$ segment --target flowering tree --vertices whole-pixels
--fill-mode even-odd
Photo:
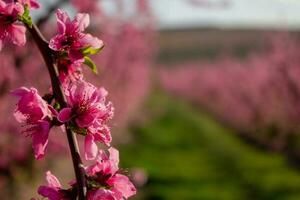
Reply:
[[[48,42],[30,18],[30,9],[37,9],[41,6],[35,0],[0,1],[0,46],[1,50],[8,42],[20,46],[24,46],[26,42],[25,30],[28,30],[42,55],[48,70],[51,82],[51,87],[48,93],[41,96],[36,88],[21,87],[11,93],[19,99],[14,114],[15,119],[22,124],[24,134],[32,138],[32,146],[36,160],[45,157],[45,152],[49,139],[52,135],[51,130],[55,127],[61,127],[67,136],[69,149],[71,153],[76,179],[70,182],[70,187],[66,189],[62,188],[57,178],[48,171],[45,176],[49,185],[39,187],[38,193],[42,196],[52,200],[73,199],[119,199],[128,198],[136,193],[136,189],[127,177],[119,173],[118,165],[119,159],[118,151],[111,147],[107,150],[98,150],[96,143],[99,142],[109,146],[111,141],[110,129],[108,123],[113,116],[114,110],[112,103],[105,101],[108,93],[104,88],[98,88],[85,80],[82,71],[84,65],[88,66],[95,74],[98,68],[89,56],[99,53],[104,46],[103,41],[84,31],[90,25],[90,16],[85,13],[79,13],[72,20],[65,11],[59,9],[56,11],[57,29],[57,34]],[[84,137],[84,151],[85,159],[97,162],[90,166],[84,166],[79,151],[77,139],[78,135]]]
[[[253,54],[245,60],[241,60],[230,57],[212,62],[194,62],[182,64],[173,70],[162,70],[160,75],[163,87],[168,90],[190,100],[211,112],[221,120],[231,127],[235,128],[239,134],[251,141],[264,146],[273,150],[282,150],[291,152],[299,158],[298,138],[300,113],[299,111],[300,91],[299,72],[299,40],[289,34],[283,33],[271,38],[268,47],[264,51]],[[197,87],[195,91],[195,83]]]

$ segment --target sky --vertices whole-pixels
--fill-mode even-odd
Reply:
[[[148,0],[151,4],[159,28],[164,29],[172,29],[198,27],[236,28],[275,29],[281,28],[284,29],[300,29],[300,0]],[[116,0],[101,0],[103,6],[111,12],[113,12],[112,3]],[[123,0],[125,6],[129,11],[133,9],[135,0]],[[41,2],[49,3],[49,0],[38,0]],[[54,2],[58,0],[53,0],[50,2]],[[202,3],[208,1],[210,3]]]
[[[158,17],[159,26],[163,28],[181,28],[195,26],[206,26],[230,28],[230,27],[255,28],[287,28],[296,29],[300,28],[300,0],[211,0],[213,6],[204,5],[203,7],[187,3],[190,0],[151,0],[154,11]],[[226,6],[220,6],[224,1],[226,2]]]

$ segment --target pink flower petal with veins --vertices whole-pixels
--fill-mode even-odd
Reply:
[[[32,134],[32,146],[34,150],[35,157],[36,159],[40,159],[44,157],[45,151],[45,149],[48,143],[49,132],[50,130],[50,126],[49,122],[45,121],[43,121],[35,125],[31,128]]]
[[[98,148],[94,140],[94,137],[92,135],[88,134],[85,138],[85,156],[86,160],[92,160],[96,158],[97,157],[98,149]]]
[[[67,122],[71,119],[72,115],[71,117],[72,113],[72,109],[70,108],[65,108],[61,110],[58,115],[58,120],[63,123]]]

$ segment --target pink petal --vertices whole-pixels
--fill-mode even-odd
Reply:
[[[24,46],[26,42],[26,28],[22,25],[12,24],[10,28],[9,29],[9,30],[11,37],[13,43],[19,46]]]
[[[58,32],[61,34],[64,34],[66,30],[66,26],[62,21],[58,20],[57,21]]]
[[[21,123],[25,123],[26,122],[28,117],[17,110],[15,110],[15,112],[13,114],[15,118],[17,121],[17,122]]]
[[[38,194],[42,195],[44,197],[48,197],[49,199],[50,200],[62,200],[62,195],[54,188],[49,187],[45,186],[40,186],[38,189]]]
[[[90,23],[90,19],[89,14],[84,13],[80,13],[76,15],[75,18],[74,22],[75,22],[79,30],[80,31],[82,32],[83,31],[88,27]]]
[[[57,35],[51,39],[49,43],[49,47],[53,50],[58,51],[62,50],[65,47],[63,46],[62,45],[63,41],[65,40],[65,36],[63,35]]]
[[[93,48],[98,49],[102,48],[104,45],[103,41],[99,39],[98,38],[93,36],[90,34],[85,34],[79,41],[82,45],[84,47],[89,46]]]
[[[78,62],[82,63],[84,62],[84,58],[82,53],[78,50],[70,50],[69,53],[70,60],[74,62]]]
[[[107,145],[108,146],[109,146],[112,140],[112,139],[109,128],[105,125],[101,125],[100,123],[101,128],[96,129],[94,134],[95,140],[103,143]]]
[[[77,118],[76,121],[77,125],[82,128],[88,127],[92,125],[96,118],[98,113],[95,111],[90,110],[88,111],[82,115]]]
[[[35,157],[36,159],[40,159],[44,156],[44,152],[46,147],[48,143],[49,132],[50,130],[50,126],[49,122],[45,121],[43,121],[33,127],[32,140],[32,146],[34,150]]]
[[[72,113],[72,109],[70,108],[65,108],[61,110],[58,115],[58,120],[63,123],[70,121]]]
[[[116,199],[113,192],[109,190],[101,189],[100,190],[92,191],[88,192],[87,199],[90,200],[116,200]]]
[[[102,87],[98,89],[94,91],[94,92],[91,98],[94,99],[95,102],[100,102],[105,101],[105,99],[108,95],[108,91],[104,88]]]
[[[17,15],[23,15],[24,11],[24,6],[23,6],[20,4],[13,4],[13,11],[11,12],[15,12],[12,14]]]
[[[29,92],[31,91],[27,88],[25,87],[21,87],[11,92],[12,95],[19,97],[21,97],[25,95]]]
[[[96,164],[95,165],[89,166],[85,168],[85,171],[88,175],[92,176],[101,171],[102,169],[102,167],[100,165]]]
[[[15,6],[20,4],[15,4],[17,5],[10,3],[5,4],[3,5],[1,10],[3,14],[10,15],[12,15],[14,10],[14,9],[17,7]]]
[[[64,34],[66,30],[66,24],[69,23],[70,23],[70,19],[67,13],[59,9],[58,9],[56,13],[57,22],[58,30],[60,34]]]
[[[117,166],[119,163],[119,151],[116,149],[112,147],[108,149],[109,153],[110,153],[109,158],[109,159],[115,163]]]
[[[61,185],[58,179],[49,171],[47,171],[46,174],[46,179],[48,183],[49,188],[50,187],[59,188],[61,187]]]
[[[113,192],[114,192],[122,194],[123,197],[127,199],[128,198],[136,194],[136,189],[135,187],[128,178],[128,177],[125,176],[120,174],[116,174],[114,177],[110,178],[107,182],[107,183],[115,188],[113,188]]]
[[[27,4],[28,6],[29,4],[30,8],[36,9],[40,8],[40,4],[35,0],[19,0],[19,2],[23,5]]]
[[[96,158],[97,157],[98,149],[98,148],[94,140],[94,137],[90,134],[88,134],[85,138],[85,156],[86,160],[92,160]]]
[[[6,6],[6,3],[5,2],[1,0],[0,3],[0,8],[2,12],[2,8],[3,10]]]
[[[31,9],[32,8],[36,9],[40,8],[40,4],[35,0],[30,0]]]
[[[37,91],[35,88],[31,88],[30,90],[24,87],[22,87],[12,92],[12,94],[17,96],[21,98],[20,99],[17,105],[17,108],[15,112],[15,116],[17,119],[19,121],[26,117],[27,121],[31,123],[35,123],[42,119],[48,115],[50,114],[47,104],[42,98],[42,97],[38,95]],[[20,116],[24,114],[24,117]]]

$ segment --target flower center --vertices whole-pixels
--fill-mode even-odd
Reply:
[[[89,109],[90,108],[87,102],[83,100],[81,102],[74,106],[74,108],[73,108],[76,114],[79,115],[86,113]]]
[[[69,70],[69,66],[71,65],[71,61],[67,59],[65,59],[61,58],[63,59],[59,59],[58,64],[58,68],[59,72],[61,72],[67,74]]]
[[[88,177],[88,187],[92,189],[98,189],[102,188],[107,189],[111,189],[111,187],[107,182],[108,180],[111,176],[111,174],[104,174],[102,171],[97,173],[94,176]]]
[[[66,39],[61,42],[62,47],[63,46],[67,46],[65,47],[71,46],[74,42],[75,38],[74,40],[74,37],[71,36],[67,36]]]
[[[4,25],[8,25],[14,23],[17,19],[17,18],[11,15],[6,15],[0,14],[0,23]]]

